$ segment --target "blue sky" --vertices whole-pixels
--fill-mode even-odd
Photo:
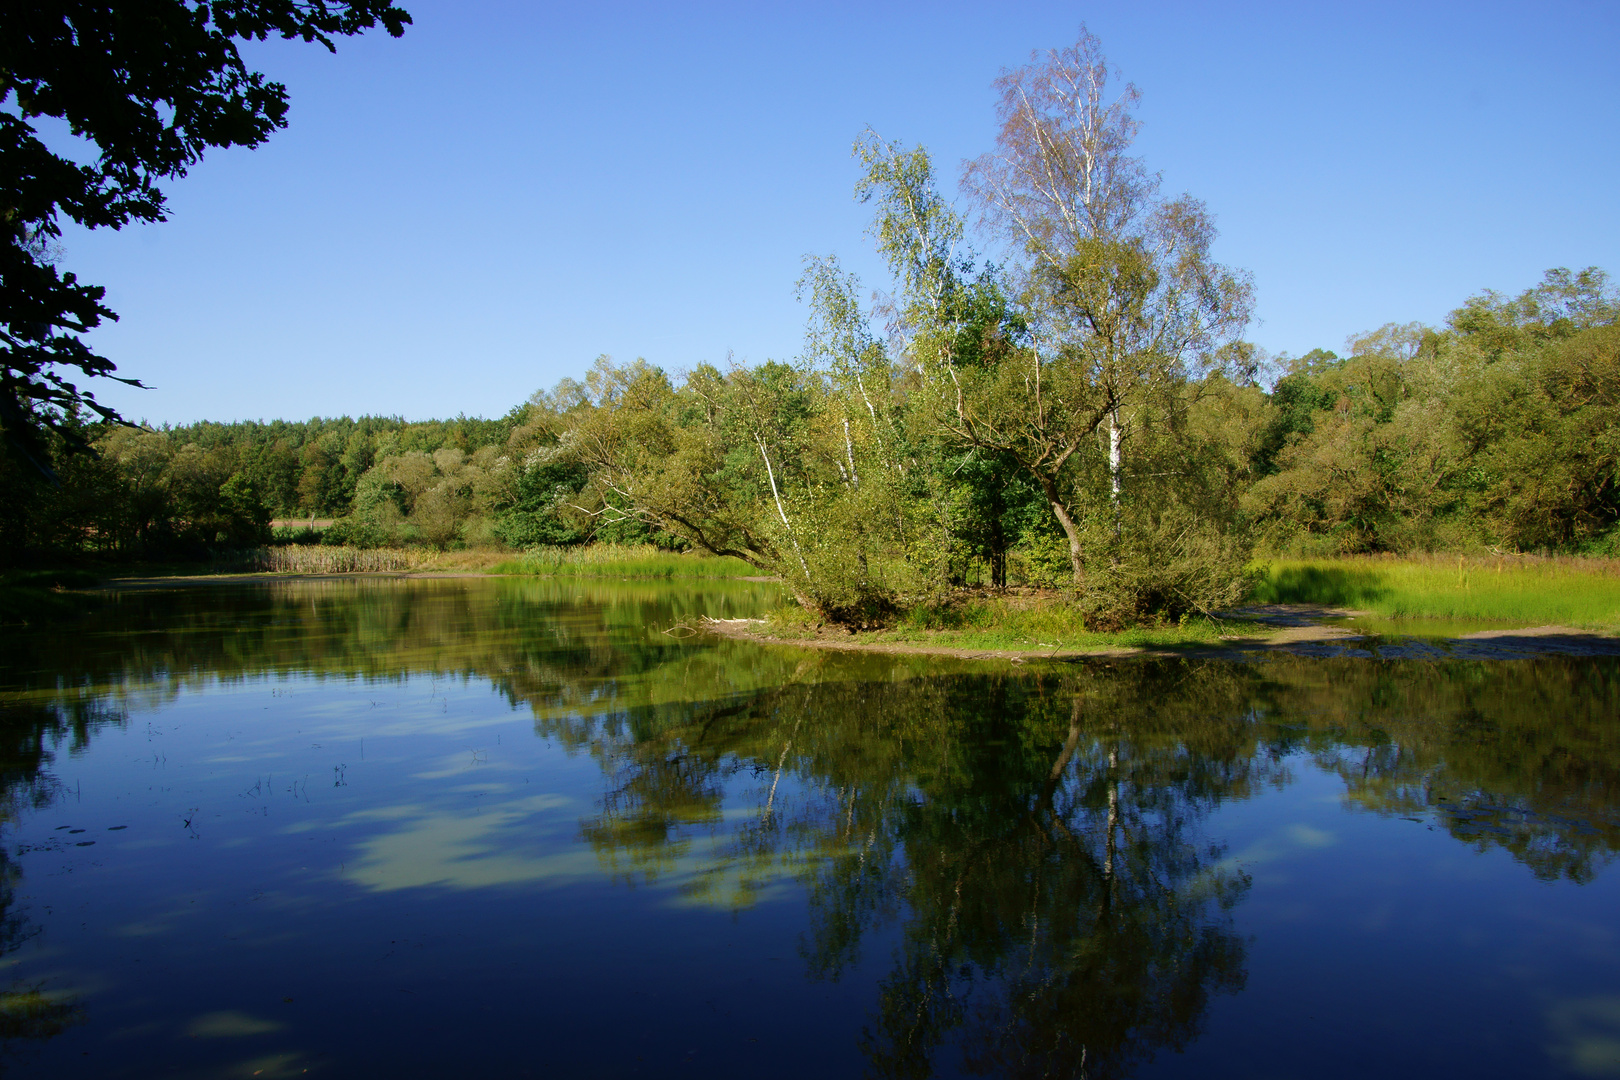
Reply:
[[[865,128],[930,149],[951,192],[962,160],[989,149],[995,136],[991,80],[1034,50],[1071,43],[1083,20],[1142,94],[1140,152],[1170,190],[1203,198],[1220,224],[1219,258],[1254,273],[1259,319],[1248,336],[1273,353],[1342,347],[1346,336],[1392,321],[1438,322],[1472,292],[1529,288],[1548,267],[1598,265],[1620,274],[1618,6],[1606,3],[1468,4],[589,4],[404,1],[416,24],[398,41],[380,33],[341,43],[336,56],[298,42],[252,46],[248,58],[291,90],[290,126],[256,151],[216,152],[170,187],[171,221],[117,232],[67,233],[63,267],[104,285],[122,321],[95,334],[94,344],[152,391],[96,386],[100,398],[153,423],[349,414],[498,415],[604,353],[679,370],[704,361],[789,359],[799,351],[805,312],[792,295],[803,255],[835,252],[873,288],[884,284],[853,189],[852,141]]]

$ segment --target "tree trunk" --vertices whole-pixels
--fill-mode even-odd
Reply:
[[[1003,490],[999,485],[993,488],[991,506],[991,527],[989,560],[992,587],[1003,590],[1007,587],[1006,574],[1007,539],[1003,525],[1004,502],[1003,497]]]
[[[859,482],[853,451],[849,422],[846,416],[843,420],[843,425],[850,478],[850,486],[858,488]]]
[[[1082,706],[1082,695],[1076,693],[1072,705],[1071,719],[1067,739],[1049,774],[1048,783],[1049,787],[1056,784],[1061,778],[1063,771],[1071,759],[1078,743],[1081,732]]]
[[[1058,492],[1055,477],[1039,476],[1041,486],[1054,515],[1062,528],[1069,542],[1069,550],[1074,583],[1077,588],[1084,586],[1085,576],[1083,560],[1083,552],[1079,529]]]
[[[1117,408],[1111,408],[1108,413],[1109,463],[1113,520],[1116,541],[1121,537],[1122,453],[1123,429],[1119,422]]]
[[[1118,753],[1116,748],[1110,750],[1108,761],[1108,801],[1107,834],[1105,848],[1105,876],[1107,887],[1106,903],[1110,908],[1113,897],[1116,848],[1116,834],[1119,829],[1120,817],[1119,806]]]
[[[756,441],[767,469],[771,490],[782,522],[805,576],[807,587],[811,585],[809,570],[784,508],[776,483],[772,466],[763,439],[756,433]]]

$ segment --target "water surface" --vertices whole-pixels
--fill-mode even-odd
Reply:
[[[751,615],[778,600],[768,585],[351,580],[113,593],[71,625],[1,637],[0,1037],[10,1075],[131,1077],[360,1075],[1053,1077],[1620,1076],[1620,668],[1613,659],[1302,656],[1024,666],[766,647],[692,635],[701,617]]]

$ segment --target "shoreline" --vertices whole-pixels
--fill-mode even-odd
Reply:
[[[364,571],[358,572],[306,573],[253,572],[210,575],[185,575],[105,578],[95,586],[68,590],[78,592],[94,592],[114,590],[132,590],[276,582],[367,579],[428,579],[501,578],[510,576],[478,571]]]
[[[697,629],[707,634],[758,644],[893,655],[930,656],[964,660],[993,660],[1014,663],[1170,658],[1252,660],[1270,653],[1331,657],[1458,659],[1509,659],[1556,655],[1597,657],[1620,656],[1620,635],[1561,625],[1491,628],[1453,636],[1385,635],[1322,622],[1327,619],[1367,617],[1369,612],[1323,605],[1271,603],[1250,605],[1220,614],[1251,624],[1262,632],[1224,634],[1217,641],[1172,645],[1101,645],[1093,647],[1012,649],[976,647],[943,643],[862,640],[870,635],[832,630],[819,633],[778,635],[765,630],[765,619],[704,619]],[[274,572],[105,578],[95,586],[63,591],[96,592],[303,581],[510,578],[515,576],[470,570],[411,570],[298,574]],[[772,581],[764,577],[725,580]]]
[[[1092,648],[1002,649],[928,643],[863,641],[860,634],[839,634],[779,636],[763,631],[765,619],[705,619],[700,629],[717,636],[764,645],[782,645],[840,651],[865,652],[895,655],[921,655],[973,660],[1003,660],[1019,664],[1038,661],[1070,662],[1079,660],[1193,657],[1239,659],[1243,654],[1298,645],[1362,640],[1365,636],[1346,628],[1307,623],[1279,627],[1275,633],[1264,636],[1224,634],[1219,643],[1202,643],[1185,646],[1145,645],[1105,645]]]
[[[859,634],[836,634],[777,636],[764,630],[765,619],[704,619],[700,630],[717,636],[759,644],[894,655],[937,656],[969,660],[998,660],[1013,663],[1172,658],[1250,660],[1272,653],[1325,657],[1339,656],[1386,659],[1518,659],[1539,656],[1620,656],[1620,636],[1560,625],[1481,630],[1453,637],[1385,636],[1322,623],[1318,620],[1367,614],[1359,611],[1291,603],[1228,613],[1275,629],[1271,633],[1222,635],[1219,642],[1185,645],[1126,645],[1047,649],[999,649],[928,643],[862,641]]]

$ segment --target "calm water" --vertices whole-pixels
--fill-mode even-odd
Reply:
[[[1156,1077],[1620,1076],[1620,665],[1611,659],[1502,660],[1274,657],[1251,663],[1174,661],[1040,667],[830,654],[693,638],[686,629],[702,615],[746,615],[776,601],[769,588],[460,580],[313,582],[122,593],[55,631],[1,637],[0,1032],[9,1076]]]

